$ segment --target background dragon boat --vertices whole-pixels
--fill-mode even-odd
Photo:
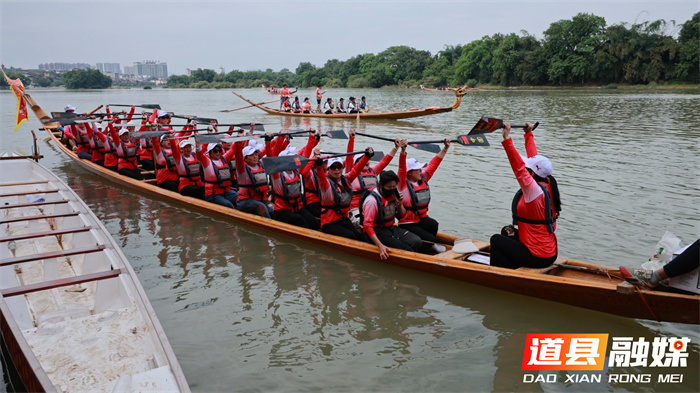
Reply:
[[[330,114],[318,113],[303,113],[287,112],[265,106],[259,103],[256,103],[242,96],[234,91],[233,94],[250,104],[270,114],[274,115],[298,117],[311,117],[335,119],[384,119],[393,120],[404,119],[446,113],[458,108],[460,106],[462,97],[467,93],[467,87],[459,89],[449,89],[455,93],[455,100],[452,105],[445,107],[441,107],[435,106],[422,109],[416,109],[400,111],[386,112],[350,113],[334,113]]]
[[[144,176],[150,178],[143,181],[131,179],[86,160],[82,160],[59,140],[60,134],[57,123],[44,123],[44,128],[58,148],[86,170],[121,185],[204,212],[313,244],[374,260],[491,288],[625,317],[694,324],[700,324],[700,295],[641,289],[634,287],[623,279],[616,268],[560,257],[552,266],[542,269],[521,268],[512,270],[469,261],[479,254],[489,254],[489,243],[477,240],[467,240],[474,244],[478,251],[465,253],[454,252],[453,246],[461,237],[442,233],[438,233],[438,242],[446,247],[447,251],[435,256],[400,250],[392,249],[388,260],[381,261],[376,246],[364,242],[352,240],[302,228],[182,195],[157,187],[151,171],[143,171]],[[51,118],[33,100],[28,94],[24,97],[39,120],[47,121]]]

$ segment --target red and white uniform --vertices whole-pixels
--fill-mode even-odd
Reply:
[[[369,161],[369,157],[364,155],[353,168],[350,172],[343,176],[348,182],[347,187],[347,191],[350,195],[346,203],[338,199],[338,195],[342,195],[346,192],[344,182],[341,177],[341,182],[337,183],[328,178],[326,170],[322,167],[318,168],[317,172],[318,176],[319,184],[321,191],[321,203],[322,207],[321,220],[321,227],[325,225],[347,216],[350,209],[352,194],[351,182],[355,180],[364,166]]]
[[[418,182],[411,182],[410,184],[413,190],[412,194],[409,189],[409,182],[407,178],[406,158],[406,154],[404,153],[399,156],[399,170],[398,175],[399,179],[398,190],[403,194],[403,203],[407,213],[399,220],[399,224],[418,223],[420,219],[428,216],[428,205],[430,198],[430,191],[428,183],[441,163],[443,158],[436,155],[421,172],[422,179]]]

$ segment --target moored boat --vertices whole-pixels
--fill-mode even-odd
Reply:
[[[160,323],[132,267],[108,231],[72,189],[46,168],[28,159],[5,156],[0,161],[0,305],[0,330],[11,359],[28,391],[190,391],[184,375]]]
[[[452,105],[445,107],[434,106],[421,109],[413,109],[401,111],[384,112],[336,113],[329,114],[321,113],[303,113],[287,112],[265,106],[259,103],[256,103],[246,98],[234,91],[234,94],[251,105],[256,107],[270,114],[274,115],[298,117],[311,117],[335,119],[375,119],[394,120],[411,118],[432,115],[449,112],[459,107],[461,103],[461,99],[467,92],[466,88],[460,89],[451,89],[455,94],[455,100]]]
[[[449,250],[437,255],[428,255],[394,249],[385,262],[492,288],[626,317],[696,324],[700,323],[700,295],[643,290],[632,287],[622,279],[617,269],[560,257],[555,264],[545,269],[526,269],[510,270],[473,262],[468,259],[489,251],[489,244],[475,239],[470,241],[478,248],[479,252],[459,253],[451,248],[460,237],[440,233],[437,240]],[[85,160],[81,160],[57,139],[58,132],[50,124],[45,127],[58,147],[87,170],[122,185],[199,210],[306,242],[374,260],[380,261],[377,248],[373,245],[305,229],[187,197],[159,188],[147,181],[138,181],[125,177]],[[39,119],[49,119],[46,113],[28,97],[28,101]]]

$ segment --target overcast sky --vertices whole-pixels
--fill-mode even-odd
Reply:
[[[328,59],[346,60],[359,54],[380,52],[392,46],[405,45],[435,54],[447,45],[463,45],[487,35],[527,32],[540,40],[551,23],[583,13],[604,17],[607,25],[659,20],[675,21],[678,26],[690,19],[700,8],[698,0],[664,1],[649,2],[624,0],[594,1],[476,1],[464,0],[442,1],[338,1],[334,0],[316,1],[303,0],[251,1],[226,0],[210,1],[55,1],[0,0],[2,62],[6,67],[37,68],[39,64],[52,62],[81,63],[120,63],[121,67],[145,60],[167,61],[169,74],[183,75],[187,67],[246,71],[271,68],[276,71],[286,68],[294,71],[300,62],[309,62],[321,68]],[[676,36],[679,30],[671,26],[667,32]]]

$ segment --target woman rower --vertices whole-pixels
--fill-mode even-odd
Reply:
[[[348,217],[352,196],[352,189],[351,182],[358,177],[363,167],[367,164],[374,153],[373,148],[367,148],[363,156],[346,175],[343,175],[343,159],[338,157],[330,158],[327,162],[327,170],[322,160],[317,160],[316,165],[321,193],[321,228],[323,232],[355,240],[366,240],[364,236],[357,230]],[[316,149],[316,156],[320,158],[320,150]]]
[[[153,146],[156,157],[156,167],[157,171],[156,176],[156,182],[157,186],[171,191],[178,192],[179,184],[179,177],[171,145],[170,134],[163,134],[160,138],[156,137],[151,138],[151,143]]]
[[[290,170],[279,173],[274,173],[270,175],[272,182],[272,196],[274,204],[274,215],[275,219],[289,224],[305,228],[318,230],[320,227],[318,220],[306,210],[304,209],[305,201],[303,193],[302,176],[298,170]],[[278,155],[281,157],[295,155],[296,148],[292,147],[288,147]],[[313,160],[310,160],[303,169],[308,170],[313,166]]]
[[[405,216],[399,219],[399,226],[417,235],[424,241],[420,251],[424,253],[440,253],[446,251],[444,246],[436,243],[436,237],[439,225],[436,220],[428,216],[428,206],[431,200],[430,189],[428,183],[444,158],[450,145],[450,138],[445,138],[443,149],[433,157],[425,169],[423,164],[414,158],[408,159],[405,150],[407,145],[403,143],[399,159],[399,182],[398,189],[404,195],[403,202],[407,212]]]
[[[237,192],[231,189],[231,176],[233,169],[229,164],[230,157],[234,151],[231,150],[224,155],[222,147],[220,143],[214,143],[208,144],[206,154],[197,141],[196,155],[201,164],[205,186],[205,201],[212,202],[230,208],[235,208],[237,197]]]
[[[110,132],[116,148],[116,152],[118,159],[118,172],[123,175],[138,180],[144,180],[138,167],[138,159],[139,149],[132,139],[129,130],[125,127],[121,128],[118,133],[112,126]]]
[[[549,266],[556,261],[558,254],[558,248],[554,225],[552,196],[544,181],[552,172],[551,162],[543,156],[535,156],[524,161],[515,147],[510,137],[511,125],[505,121],[502,132],[503,144],[513,171],[520,186],[512,204],[514,221],[518,227],[517,235],[511,236],[507,234],[495,234],[490,238],[491,252],[490,265],[514,269],[522,266],[534,268],[543,268]],[[526,122],[525,133],[532,131],[533,125]]]
[[[378,180],[378,174],[382,172],[390,163],[394,157],[400,144],[401,140],[397,139],[394,142],[394,146],[391,151],[382,158],[375,166],[371,167],[369,161],[363,166],[361,172],[357,178],[352,181],[353,196],[349,213],[349,217],[352,223],[359,229],[361,224],[360,222],[359,205],[361,196],[367,191],[371,191],[376,187]],[[348,171],[352,168],[353,164],[360,160],[363,154],[358,154],[354,156],[348,156],[345,160],[345,166]],[[355,133],[355,129],[349,130],[349,136],[347,148],[348,153],[354,151]]]
[[[190,137],[179,142],[179,144],[174,144],[172,150],[173,155],[177,169],[179,180],[178,191],[183,195],[200,199],[204,199],[205,195],[205,188],[200,176],[200,163],[193,151],[193,147],[195,144]]]

